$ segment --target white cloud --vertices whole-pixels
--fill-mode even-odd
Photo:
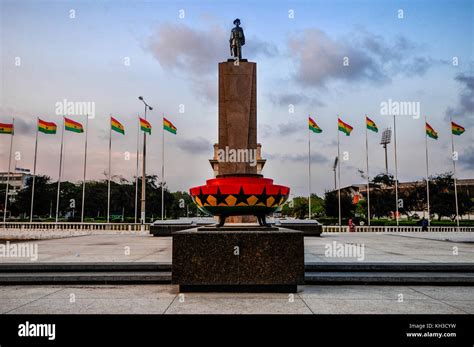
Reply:
[[[372,81],[377,83],[390,81],[393,76],[401,74],[406,76],[423,75],[434,62],[430,57],[414,55],[421,50],[419,46],[402,36],[395,38],[389,43],[381,36],[362,31],[355,34],[351,33],[342,39],[334,39],[321,30],[314,28],[309,28],[289,38],[288,43],[289,54],[293,57],[296,68],[293,76],[296,82],[304,86],[317,87],[325,87],[330,80],[345,80],[349,81],[360,80]]]

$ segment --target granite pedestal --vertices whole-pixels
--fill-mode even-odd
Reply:
[[[167,220],[158,220],[154,222],[150,225],[150,234],[156,237],[167,237],[171,236],[173,232],[190,229],[201,226],[214,224],[217,222],[212,218],[181,218],[183,219]]]
[[[207,227],[173,232],[172,283],[180,285],[180,292],[198,291],[217,292],[223,291],[242,292],[296,292],[298,284],[304,284],[304,241],[303,232],[279,228],[268,228],[255,226],[246,228],[234,227],[217,228]]]
[[[294,220],[290,219],[291,220],[278,220],[273,223],[277,227],[281,227],[293,230],[298,230],[303,232],[305,237],[320,237],[322,232],[322,224],[321,224],[315,220],[304,220],[298,219]]]

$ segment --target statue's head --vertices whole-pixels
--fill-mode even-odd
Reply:
[[[240,19],[239,20],[238,18],[234,20],[233,23],[234,25],[239,26],[241,24]]]

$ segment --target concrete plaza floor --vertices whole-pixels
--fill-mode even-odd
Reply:
[[[305,262],[357,262],[356,257],[347,257],[327,256],[325,248],[335,245],[353,245],[364,246],[364,262],[417,262],[421,263],[440,262],[474,262],[474,234],[469,232],[432,232],[428,233],[414,232],[410,233],[325,233],[320,237],[305,237]],[[149,235],[113,235],[104,233],[99,235],[80,236],[55,239],[26,241],[38,245],[38,262],[158,262],[171,263],[172,257],[171,251],[172,241],[171,237],[153,237]],[[13,257],[0,257],[0,263],[21,262],[31,262],[29,258]]]
[[[379,286],[349,285],[314,285],[300,286],[295,295],[260,293],[256,294],[242,293],[193,293],[179,294],[177,286],[169,285],[31,285],[25,286],[0,286],[0,313],[5,314],[101,314],[126,314],[130,313],[147,314],[306,314],[474,314],[474,291],[473,287],[447,286]],[[358,262],[353,258],[326,257],[325,252],[327,245],[364,245],[364,262],[416,262],[420,263],[443,262],[474,262],[474,235],[467,233],[441,233],[328,233],[319,238],[305,238],[305,262]],[[110,235],[104,234],[56,239],[27,241],[38,245],[38,262],[171,262],[171,237],[159,238],[146,235]],[[31,262],[28,258],[0,257],[0,263]]]
[[[474,291],[472,287],[396,286],[352,286],[348,285],[328,286],[301,286],[295,295],[260,293],[256,294],[240,293],[193,293],[179,294],[176,286],[170,285],[101,285],[53,286],[0,286],[0,314],[7,314],[474,314]]]

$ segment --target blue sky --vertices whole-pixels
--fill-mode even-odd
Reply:
[[[256,4],[252,1],[1,1],[1,56],[0,122],[7,122],[14,115],[18,123],[15,148],[22,155],[18,167],[33,167],[34,125],[37,116],[60,123],[61,116],[55,114],[55,103],[63,100],[96,102],[96,118],[90,121],[89,178],[104,178],[108,148],[108,118],[111,113],[125,125],[127,135],[113,138],[113,173],[129,178],[135,173],[136,129],[135,117],[144,111],[137,97],[142,94],[155,109],[148,116],[155,128],[149,142],[148,167],[151,173],[160,174],[161,163],[160,117],[163,112],[178,127],[178,135],[166,137],[166,159],[167,181],[172,190],[185,190],[213,176],[207,160],[212,156],[212,145],[217,139],[217,63],[228,58],[228,35],[235,17],[240,17],[247,39],[243,56],[258,63],[258,138],[267,161],[263,174],[289,186],[296,195],[307,194],[307,115],[311,114],[323,130],[322,134],[312,136],[313,160],[313,188],[319,194],[332,187],[332,163],[337,150],[335,143],[337,114],[354,127],[352,136],[341,138],[341,151],[349,151],[349,160],[342,164],[342,185],[363,181],[356,169],[365,169],[365,143],[364,114],[368,114],[381,129],[392,125],[390,117],[380,115],[380,103],[387,100],[420,102],[422,118],[400,117],[397,124],[398,136],[399,176],[402,181],[420,179],[425,175],[424,158],[424,114],[440,135],[439,141],[430,141],[430,173],[451,171],[450,151],[449,114],[467,128],[466,133],[455,139],[460,158],[459,177],[471,177],[474,166],[473,127],[474,10],[472,1],[264,1]],[[40,136],[38,171],[57,178],[60,136]],[[83,135],[67,134],[64,178],[80,181],[83,153]],[[371,176],[383,171],[384,163],[379,134],[370,134]],[[0,170],[7,170],[8,138],[3,135],[0,139]],[[393,151],[389,146],[389,169],[393,170]],[[349,66],[344,68],[341,61],[344,56],[349,56]],[[21,66],[15,66],[15,57],[21,57]],[[290,114],[288,104],[294,104],[295,112]],[[459,64],[453,67],[452,58],[457,56]],[[180,104],[185,105],[185,113],[178,112]],[[131,160],[125,160],[127,150],[132,154]],[[130,66],[124,65],[124,58],[130,58]],[[75,10],[75,18],[70,18],[70,9]],[[184,10],[185,18],[179,18],[180,10]],[[289,10],[294,10],[294,18],[289,18]],[[403,19],[398,18],[399,10],[403,10]]]

